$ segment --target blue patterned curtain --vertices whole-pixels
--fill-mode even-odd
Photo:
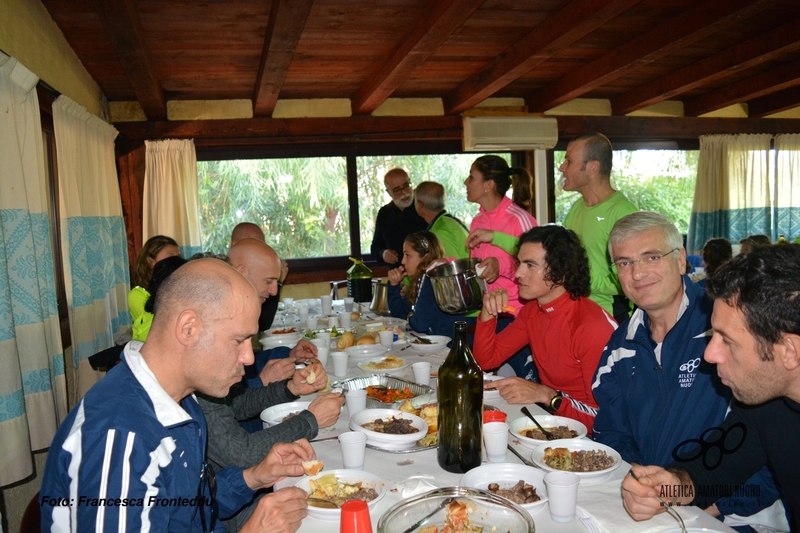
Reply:
[[[773,232],[773,239],[780,235],[784,235],[787,240],[792,241],[800,237],[800,134],[788,134],[775,136],[776,166],[774,205],[775,209],[775,226]]]
[[[64,271],[72,337],[72,359],[76,377],[76,399],[81,397],[102,375],[88,364],[88,357],[126,338],[132,322],[126,305],[129,288],[127,245],[114,153],[114,142],[117,130],[62,94],[53,105],[59,175],[60,214],[62,221],[61,241],[64,252]]]
[[[0,53],[0,144],[0,284],[0,486],[18,481],[33,473],[31,450],[48,448],[58,426],[67,414],[66,382],[55,291],[55,283],[51,236],[48,218],[48,193],[38,100],[35,88],[38,78],[14,59]]]
[[[696,189],[687,239],[688,253],[698,253],[708,239],[721,237],[729,239],[734,245],[742,238],[755,234],[771,234],[773,222],[771,200],[771,188],[770,134],[752,135],[721,135],[701,136]]]

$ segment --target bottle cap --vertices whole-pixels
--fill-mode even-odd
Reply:
[[[344,503],[341,508],[341,512],[340,533],[372,533],[372,529],[371,520],[367,503],[361,500],[351,500]]]

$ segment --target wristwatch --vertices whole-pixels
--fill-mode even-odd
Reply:
[[[553,413],[557,412],[560,407],[561,403],[563,399],[563,395],[561,391],[556,390],[556,393],[550,401],[549,404],[550,411]]]

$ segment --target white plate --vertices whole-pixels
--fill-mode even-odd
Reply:
[[[367,435],[367,443],[379,449],[394,450],[405,450],[413,447],[417,441],[425,436],[428,430],[428,425],[423,419],[410,413],[392,409],[366,409],[358,412],[350,418],[349,428]],[[363,427],[363,424],[368,423],[380,418],[390,418],[392,417],[412,420],[412,425],[419,431],[403,435],[382,433],[369,430]]]
[[[550,441],[537,447],[532,453],[531,460],[539,467],[547,471],[558,471],[545,464],[543,460],[544,451],[547,447],[556,448],[566,448],[571,451],[592,450],[602,450],[612,457],[616,460],[615,464],[607,469],[593,472],[574,472],[581,478],[580,485],[586,485],[599,483],[604,481],[609,478],[611,473],[619,467],[622,461],[621,456],[613,449],[605,445],[586,439],[566,439]]]
[[[263,410],[260,415],[264,428],[270,427],[278,424],[287,416],[292,413],[306,410],[311,403],[307,401],[301,402],[294,402],[275,405]]]
[[[357,345],[349,347],[344,350],[349,356],[349,360],[363,360],[372,359],[383,356],[388,352],[389,349],[379,344],[374,344],[372,345]]]
[[[484,399],[489,401],[498,400],[502,397],[498,390],[488,390],[484,389],[484,394],[483,392]],[[491,381],[496,381],[504,378],[503,376],[499,376],[487,374],[483,375],[484,382]]]
[[[379,363],[384,361],[385,357],[378,357],[357,363],[357,365],[364,373],[368,374],[379,373],[377,374],[385,373],[392,374],[401,372],[408,367],[410,363],[406,362],[404,359],[397,357],[404,363],[400,366],[395,368],[372,368],[368,365]]]
[[[338,481],[349,483],[361,482],[366,486],[374,488],[379,495],[367,504],[371,511],[377,503],[386,494],[386,487],[382,480],[377,476],[367,472],[355,470],[338,469],[336,470],[325,470],[312,478],[304,477],[297,482],[295,486],[309,493],[311,492],[310,487],[310,479],[318,479],[324,475],[332,473],[336,475]],[[340,520],[341,516],[341,510],[317,507],[310,505],[308,507],[308,516],[328,520]]]
[[[279,336],[275,336],[265,337],[259,341],[262,346],[264,350],[282,346],[294,347],[299,341],[299,338],[285,337]]]
[[[523,436],[519,432],[523,430],[532,429],[538,429],[532,421],[526,417],[521,417],[513,420],[509,424],[509,432],[512,437],[518,439],[522,446],[532,450],[551,441],[534,439]],[[566,426],[577,433],[576,439],[581,439],[585,437],[587,433],[587,428],[580,422],[570,418],[552,415],[535,415],[535,419],[546,429],[551,427]],[[559,439],[559,441],[564,440],[573,440],[571,439]]]
[[[279,326],[268,329],[263,332],[262,338],[277,339],[291,339],[295,341],[295,342],[299,340],[303,334],[303,332],[300,328],[293,326]],[[278,331],[286,330],[289,329],[293,329],[296,331],[289,333],[275,333]]]
[[[419,335],[419,337],[428,339],[432,341],[432,344],[417,344],[413,341],[417,340],[413,336],[409,336],[409,340],[412,350],[423,353],[429,353],[441,350],[447,350],[447,344],[451,341],[451,337],[436,335]]]
[[[462,476],[458,486],[487,490],[489,483],[498,483],[501,489],[509,488],[517,484],[520,479],[534,487],[541,500],[527,504],[517,504],[532,514],[542,509],[548,500],[544,479],[545,472],[529,466],[512,463],[499,463],[497,464],[486,464],[472,469]]]

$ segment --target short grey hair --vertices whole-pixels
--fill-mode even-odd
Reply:
[[[415,190],[415,198],[424,208],[433,212],[441,212],[445,207],[445,189],[441,184],[430,181],[426,181],[419,184]]]
[[[683,249],[683,239],[682,235],[674,224],[666,217],[659,213],[648,211],[639,211],[630,214],[618,220],[613,227],[609,235],[608,246],[609,255],[613,262],[613,247],[638,235],[646,231],[656,228],[661,229],[666,239],[668,247],[673,248]]]

